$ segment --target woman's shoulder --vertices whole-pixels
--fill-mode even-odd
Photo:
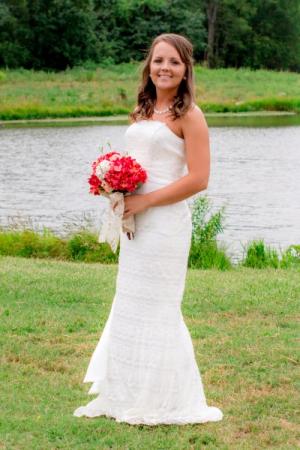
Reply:
[[[200,121],[205,121],[205,118],[203,113],[201,109],[196,103],[192,103],[188,110],[187,111],[182,118],[182,121],[188,123],[196,123]]]
[[[129,115],[129,123],[132,124],[137,122],[139,120],[135,119]],[[133,110],[131,114],[133,114],[138,111],[139,108],[138,105],[136,105]]]
[[[186,113],[183,115],[181,122],[184,135],[188,130],[199,129],[207,130],[207,123],[204,114],[199,106],[194,103],[193,103]]]
[[[187,113],[189,112],[193,112],[197,111],[203,114],[202,110],[201,109],[196,103],[192,102],[187,112]]]

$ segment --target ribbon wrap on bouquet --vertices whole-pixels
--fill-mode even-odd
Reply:
[[[129,233],[130,236],[134,236],[135,229],[135,225],[134,216],[132,215],[126,219],[122,219],[123,215],[125,206],[124,198],[124,194],[120,192],[114,192],[112,193],[105,193],[101,194],[108,198],[110,202],[107,219],[102,224],[98,240],[99,243],[107,242],[110,246],[113,252],[115,253],[117,249],[119,241],[121,228],[124,233]]]

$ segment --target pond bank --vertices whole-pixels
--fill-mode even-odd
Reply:
[[[43,71],[1,69],[0,92],[0,120],[31,120],[53,118],[87,118],[121,115],[127,116],[136,103],[137,87],[140,80],[142,67],[140,62],[133,62],[114,65],[108,67],[94,66],[92,70],[84,67],[77,67],[56,73]],[[194,68],[195,72],[195,100],[205,113],[232,113],[274,111],[300,113],[300,99],[299,95],[300,79],[300,73],[266,70],[255,70],[244,68],[209,69],[196,64]]]
[[[282,111],[257,111],[253,112],[246,112],[234,113],[230,112],[224,113],[204,113],[209,126],[260,126],[287,126],[300,125],[300,115],[294,112]],[[82,126],[85,125],[125,125],[129,123],[128,119],[128,115],[123,114],[108,116],[102,116],[58,118],[29,119],[9,120],[0,120],[0,128],[36,127]]]

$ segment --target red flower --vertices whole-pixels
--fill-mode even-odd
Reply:
[[[99,163],[104,160],[108,160],[112,163],[110,168],[103,177],[106,183],[106,192],[108,186],[114,191],[133,192],[143,183],[147,180],[147,173],[136,160],[129,156],[123,156],[117,152],[113,151],[100,156],[97,160],[92,163],[92,174],[89,179],[90,189],[90,194],[99,195],[104,192],[104,186],[101,186],[101,182],[96,175],[96,170]]]
[[[88,180],[89,184],[90,184],[90,188],[89,192],[94,194],[95,195],[100,195],[100,191],[99,190],[101,186],[101,182],[97,176],[93,174],[92,174]]]

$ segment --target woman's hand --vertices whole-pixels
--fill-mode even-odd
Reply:
[[[139,213],[147,209],[150,205],[149,199],[148,198],[146,194],[132,194],[124,196],[124,201],[125,205],[124,208],[123,219],[127,219],[128,217],[137,213]]]

